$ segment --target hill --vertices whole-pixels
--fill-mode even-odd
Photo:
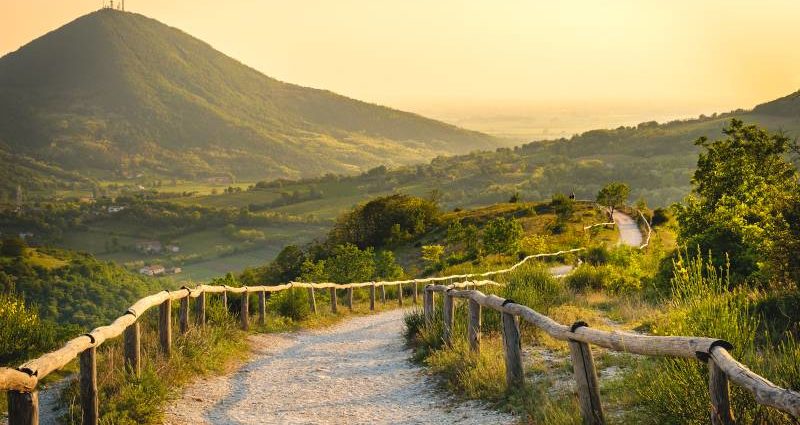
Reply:
[[[148,17],[115,10],[102,10],[77,19],[0,59],[0,154],[26,155],[65,170],[80,170],[81,175],[108,178],[142,174],[200,179],[223,176],[231,179],[296,178],[333,173],[353,173],[380,164],[395,165],[406,164],[443,154],[459,153],[496,146],[495,138],[412,114],[354,100],[326,91],[302,87],[272,79],[213,49],[210,45]]]
[[[579,199],[593,199],[600,188],[609,181],[624,181],[632,187],[631,201],[642,197],[652,206],[666,206],[683,198],[689,191],[690,180],[697,161],[698,148],[694,143],[701,135],[714,139],[722,136],[722,129],[734,118],[775,131],[784,131],[791,139],[800,136],[800,113],[797,109],[799,96],[795,94],[763,104],[750,111],[743,110],[660,124],[654,121],[632,126],[594,130],[566,139],[533,142],[520,146],[446,157],[439,157],[424,165],[406,166],[393,169],[378,168],[354,177],[328,177],[291,182],[260,183],[248,191],[227,194],[174,198],[174,202],[185,204],[248,206],[252,208],[262,208],[293,214],[315,213],[323,217],[330,217],[369,197],[399,191],[420,196],[436,190],[445,207],[471,207],[507,201],[516,192],[525,200],[547,200],[554,194],[575,192]],[[273,199],[294,194],[293,201],[276,205]],[[312,190],[323,195],[312,198],[302,196]]]

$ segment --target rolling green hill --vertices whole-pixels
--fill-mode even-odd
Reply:
[[[302,87],[274,80],[222,54],[200,40],[145,16],[113,10],[102,10],[77,19],[0,59],[0,155],[25,155],[64,170],[78,170],[85,176],[103,179],[141,174],[196,179],[225,176],[241,179],[298,178],[332,173],[354,173],[379,164],[396,165],[407,164],[443,154],[460,153],[497,146],[497,141],[488,135],[470,131],[419,116],[350,99],[327,91]]]
[[[437,189],[444,207],[472,207],[506,201],[517,191],[525,200],[547,200],[555,193],[569,193],[574,191],[579,199],[593,198],[603,185],[611,181],[624,181],[632,187],[631,202],[642,196],[651,206],[665,206],[681,199],[688,193],[691,176],[696,166],[698,150],[694,143],[701,136],[716,138],[722,136],[721,129],[734,118],[760,125],[773,131],[782,131],[792,138],[800,137],[800,96],[796,94],[760,105],[751,111],[740,110],[728,113],[666,123],[647,122],[634,126],[589,131],[571,138],[530,143],[513,148],[499,148],[494,151],[473,152],[465,155],[436,158],[428,164],[385,169],[378,168],[354,177],[329,177],[302,181],[261,184],[247,192],[175,199],[180,204],[258,206],[267,204],[281,193],[307,193],[311,187],[324,196],[270,208],[275,211],[296,214],[316,213],[324,217],[330,217],[369,197],[399,191],[421,196]]]

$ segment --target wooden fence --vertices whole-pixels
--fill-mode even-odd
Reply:
[[[217,294],[227,307],[229,294],[239,294],[242,298],[240,314],[240,325],[243,330],[249,330],[250,322],[249,302],[252,295],[256,294],[258,298],[258,320],[261,325],[265,323],[266,301],[271,293],[294,288],[308,288],[311,311],[317,312],[315,290],[330,290],[332,312],[336,313],[338,308],[337,290],[346,290],[347,296],[344,305],[353,310],[353,289],[369,287],[370,310],[375,311],[377,289],[381,288],[381,301],[386,302],[385,286],[398,287],[397,298],[400,307],[404,302],[404,285],[413,285],[411,291],[412,303],[418,304],[419,284],[444,280],[448,278],[423,279],[385,282],[368,282],[345,284],[291,282],[285,285],[240,287],[202,285],[194,288],[184,288],[174,291],[165,291],[143,298],[131,306],[126,313],[107,326],[103,326],[69,341],[61,348],[25,363],[16,369],[10,368],[0,368],[0,390],[8,391],[9,425],[34,425],[39,423],[37,383],[52,372],[62,368],[78,356],[79,362],[80,401],[83,425],[97,425],[99,418],[99,407],[97,377],[97,348],[107,340],[123,335],[125,366],[137,377],[141,372],[141,332],[139,319],[150,309],[157,306],[159,310],[158,330],[160,350],[164,355],[169,356],[172,350],[172,308],[175,301],[179,302],[179,332],[187,333],[192,317],[190,300],[195,299],[194,316],[195,325],[202,326],[206,324],[206,306],[208,295]],[[487,281],[479,286],[500,284]]]
[[[590,345],[592,344],[615,351],[648,356],[664,356],[693,359],[708,363],[709,368],[710,422],[716,425],[728,425],[736,423],[730,408],[729,381],[741,386],[753,395],[757,403],[776,408],[800,419],[800,393],[779,387],[753,372],[730,356],[731,344],[723,340],[703,337],[663,336],[652,336],[616,331],[603,331],[590,328],[587,323],[580,321],[568,326],[554,320],[512,300],[464,288],[484,286],[490,282],[478,281],[474,282],[463,282],[451,285],[426,285],[423,297],[423,309],[426,322],[430,323],[436,315],[435,293],[440,293],[444,298],[442,304],[443,339],[446,345],[452,344],[455,314],[455,299],[464,299],[468,301],[468,311],[467,336],[471,350],[476,352],[480,350],[482,307],[487,307],[501,313],[504,355],[506,370],[506,383],[510,388],[524,386],[524,374],[522,362],[519,320],[524,320],[556,339],[567,342],[569,346],[581,413],[585,424],[597,425],[605,423],[599,388],[599,384]]]

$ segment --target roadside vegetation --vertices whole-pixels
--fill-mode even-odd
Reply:
[[[494,291],[500,296],[511,298],[567,325],[581,319],[594,327],[660,335],[698,335],[722,338],[734,344],[732,355],[779,386],[800,390],[800,346],[797,341],[800,317],[796,256],[800,222],[793,215],[800,200],[796,169],[790,159],[797,149],[784,137],[734,120],[724,129],[725,138],[715,141],[697,140],[702,149],[690,197],[670,210],[648,211],[658,225],[650,247],[644,251],[606,245],[594,246],[580,255],[584,263],[561,281],[550,276],[542,266],[524,266],[502,279],[508,286]],[[451,348],[442,347],[440,322],[426,326],[420,311],[406,316],[407,338],[415,349],[415,358],[443,376],[443,385],[464,397],[484,400],[522,415],[526,422],[541,424],[580,424],[567,346],[524,324],[522,328],[528,388],[511,394],[505,388],[505,373],[496,312],[484,312],[484,341],[480,355],[471,354],[466,344],[466,306],[456,311],[456,342]],[[698,361],[631,356],[593,347],[601,384],[601,396],[609,423],[676,424],[705,424],[710,420],[706,366]],[[790,416],[756,404],[751,395],[732,384],[732,407],[739,423],[770,424],[794,423]],[[507,254],[503,264],[513,263],[517,258]]]

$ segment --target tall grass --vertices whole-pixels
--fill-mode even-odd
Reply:
[[[753,307],[764,294],[732,288],[727,269],[716,269],[710,260],[699,255],[693,258],[682,255],[675,263],[671,297],[667,303],[668,310],[655,320],[650,330],[655,335],[695,335],[719,338],[731,342],[734,347],[732,354],[755,372],[767,377],[777,384],[797,389],[800,382],[800,362],[797,342],[789,335],[762,334],[762,318],[753,314]],[[625,380],[635,395],[630,401],[637,421],[649,424],[704,424],[709,422],[710,406],[707,383],[707,366],[695,360],[671,359],[645,359]],[[767,424],[793,423],[788,416],[777,411],[757,404],[749,393],[733,384],[731,394],[732,408],[740,423]]]

